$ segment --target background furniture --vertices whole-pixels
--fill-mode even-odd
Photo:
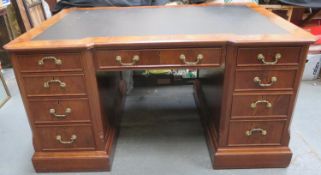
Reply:
[[[48,4],[51,12],[52,12],[56,5],[57,4],[57,0],[45,0]]]
[[[45,14],[43,5],[41,0],[15,0],[17,1],[12,1],[12,3],[14,7],[17,14],[17,18],[21,31],[24,32],[28,31],[32,28],[39,25],[40,24],[45,20],[46,20],[46,16]]]
[[[294,24],[301,24],[303,16],[305,9],[305,8],[300,7],[296,6],[286,5],[277,5],[274,4],[270,5],[261,5],[265,8],[272,11],[280,16],[281,16],[289,21]],[[284,13],[280,13],[284,11],[286,12]]]
[[[0,67],[0,109],[10,98],[10,93],[6,83],[2,74],[1,69]]]
[[[199,68],[199,78],[195,82],[195,99],[198,105],[203,123],[214,168],[243,168],[286,167],[290,162],[292,154],[288,146],[290,137],[289,127],[309,45],[315,40],[312,35],[259,6],[250,4],[242,6],[214,6],[162,7],[110,8],[67,9],[54,16],[39,27],[5,46],[11,52],[16,76],[33,133],[35,151],[33,162],[36,171],[73,171],[110,170],[120,117],[125,95],[125,84],[120,75],[120,71],[141,69],[176,68]],[[121,19],[123,23],[112,23]],[[183,20],[188,16],[189,21]]]
[[[301,21],[299,21],[296,23],[295,24],[302,26],[303,26],[316,16],[320,12],[321,8],[321,2],[318,0],[308,0],[304,1],[300,0],[278,0],[281,2],[285,4],[288,4],[294,6],[303,7],[300,12],[299,10],[298,13],[300,16]],[[312,12],[303,19],[304,15],[304,8],[309,8],[311,11]]]
[[[0,60],[1,64],[3,67],[7,67],[10,66],[10,62],[9,58],[7,54],[3,48],[3,46],[13,39],[13,34],[10,26],[10,22],[8,18],[7,8],[3,7],[0,7]]]

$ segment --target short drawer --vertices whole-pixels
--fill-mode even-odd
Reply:
[[[288,116],[289,108],[291,103],[291,99],[292,95],[290,94],[238,94],[234,94],[233,97],[232,107],[232,111],[231,115],[232,119],[241,118],[247,118],[270,117],[282,117],[286,118]]]
[[[40,72],[61,71],[82,71],[82,67],[81,56],[79,53],[63,53],[59,54],[44,54],[22,55],[18,55],[17,57],[18,65],[20,69],[21,72]]]
[[[36,124],[53,123],[76,122],[90,122],[90,111],[88,99],[84,98],[79,98],[75,99],[63,99],[33,100],[29,100],[29,107],[31,115],[31,117]]]
[[[162,65],[176,65],[183,66],[181,65],[190,66],[197,66],[201,65],[206,66],[220,66],[223,59],[222,58],[222,49],[220,48],[191,48],[187,49],[171,49],[161,50],[160,53],[160,61]]]
[[[144,67],[154,65],[159,65],[159,52],[158,52],[154,50],[96,50],[95,52],[96,62],[96,66],[98,69],[113,68],[136,67]]]
[[[256,146],[263,145],[261,146],[270,145],[281,145],[282,138],[286,122],[285,120],[271,120],[269,121],[231,121],[230,124],[228,143],[229,146]]]
[[[95,148],[94,138],[91,126],[90,125],[68,126],[60,126],[56,125],[58,126],[45,126],[37,127],[36,130],[36,135],[38,136],[37,140],[40,142],[42,152],[43,151],[57,151],[61,150],[66,151],[71,150],[69,151],[76,150],[94,150]]]
[[[23,85],[27,94],[27,96],[50,96],[71,95],[86,95],[86,90],[84,78],[84,75],[80,74],[74,74],[72,75],[57,75],[47,76],[33,75],[23,76]]]
[[[238,49],[237,61],[237,65],[240,66],[253,66],[264,65],[268,66],[279,65],[298,65],[300,60],[301,47],[263,47],[261,48],[242,48]]]
[[[235,80],[235,91],[250,90],[293,90],[296,78],[297,72],[296,68],[295,70],[291,69],[293,70],[238,70],[236,71]]]

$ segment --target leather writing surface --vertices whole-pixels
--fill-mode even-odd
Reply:
[[[247,35],[282,34],[286,34],[286,31],[273,23],[266,17],[245,6],[212,6],[202,7],[163,8],[125,8],[90,10],[76,10],[67,15],[61,20],[33,39],[34,40],[51,40],[74,39],[81,39],[91,37],[131,36],[169,35],[182,35],[213,34],[226,34]]]

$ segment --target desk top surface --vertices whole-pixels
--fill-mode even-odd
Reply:
[[[232,5],[228,6],[216,5],[161,7],[113,7],[72,9],[68,9],[63,11],[34,29],[21,36],[13,42],[6,46],[7,49],[18,49],[59,47],[78,47],[98,44],[117,44],[140,43],[189,42],[250,42],[310,42],[315,39],[308,33],[260,7],[252,4],[245,5]]]
[[[210,6],[206,7],[165,8],[125,8],[105,10],[104,9],[92,10],[83,10],[73,11],[67,15],[57,23],[50,27],[32,40],[53,40],[76,39],[81,39],[91,37],[135,36],[171,35],[189,35],[212,34],[230,34],[245,35],[256,34],[260,35],[265,34],[286,34],[288,32],[272,22],[265,16],[260,15],[248,7],[244,6]]]

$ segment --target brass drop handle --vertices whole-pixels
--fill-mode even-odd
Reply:
[[[265,130],[261,128],[252,128],[251,130],[247,130],[245,133],[245,135],[249,137],[250,136],[255,132],[258,132],[262,134],[260,135],[266,136],[267,134],[267,130]]]
[[[265,56],[263,54],[259,54],[257,55],[257,59],[263,63],[263,64],[268,65],[274,65],[278,63],[279,59],[283,58],[281,57],[283,56],[279,53],[275,54],[275,60],[271,62],[265,61]]]
[[[137,63],[140,59],[141,58],[137,55],[134,55],[132,59],[132,62],[130,63],[123,63],[122,61],[122,57],[120,56],[116,56],[115,60],[121,64],[123,66],[132,66],[136,64],[136,61]]]
[[[53,60],[56,65],[62,65],[62,60],[57,58],[53,56],[46,56],[48,57],[43,57],[42,59],[38,61],[38,65],[40,66],[44,65],[44,61],[47,60]]]
[[[65,110],[65,114],[56,114],[56,110],[52,108],[53,109],[49,109],[49,113],[54,117],[58,119],[65,119],[70,113],[71,115],[72,109],[70,108],[66,108]]]
[[[65,88],[66,87],[66,83],[61,81],[62,80],[58,80],[54,79],[56,80],[50,80],[46,82],[44,82],[43,87],[46,88],[50,88],[50,84],[54,83],[59,84],[59,85],[61,88]]]
[[[65,141],[63,140],[61,135],[57,135],[56,138],[56,140],[60,142],[62,144],[71,144],[75,142],[77,138],[78,137],[74,134],[73,134],[70,139],[69,141]]]
[[[266,83],[262,83],[262,80],[258,77],[254,77],[253,81],[259,86],[262,87],[269,87],[273,85],[273,84],[277,82],[278,78],[277,80],[277,77],[273,76],[272,78],[271,76],[271,80],[270,83],[264,84]]]
[[[251,103],[250,107],[254,109],[257,107],[257,104],[262,103],[266,103],[266,108],[272,108],[272,105],[269,101],[265,100],[258,100],[258,101]]]
[[[186,56],[183,54],[181,54],[179,58],[181,61],[187,65],[192,66],[194,66],[200,63],[200,61],[204,59],[204,58],[203,54],[198,54],[197,56],[197,60],[194,62],[190,62],[186,61]]]

